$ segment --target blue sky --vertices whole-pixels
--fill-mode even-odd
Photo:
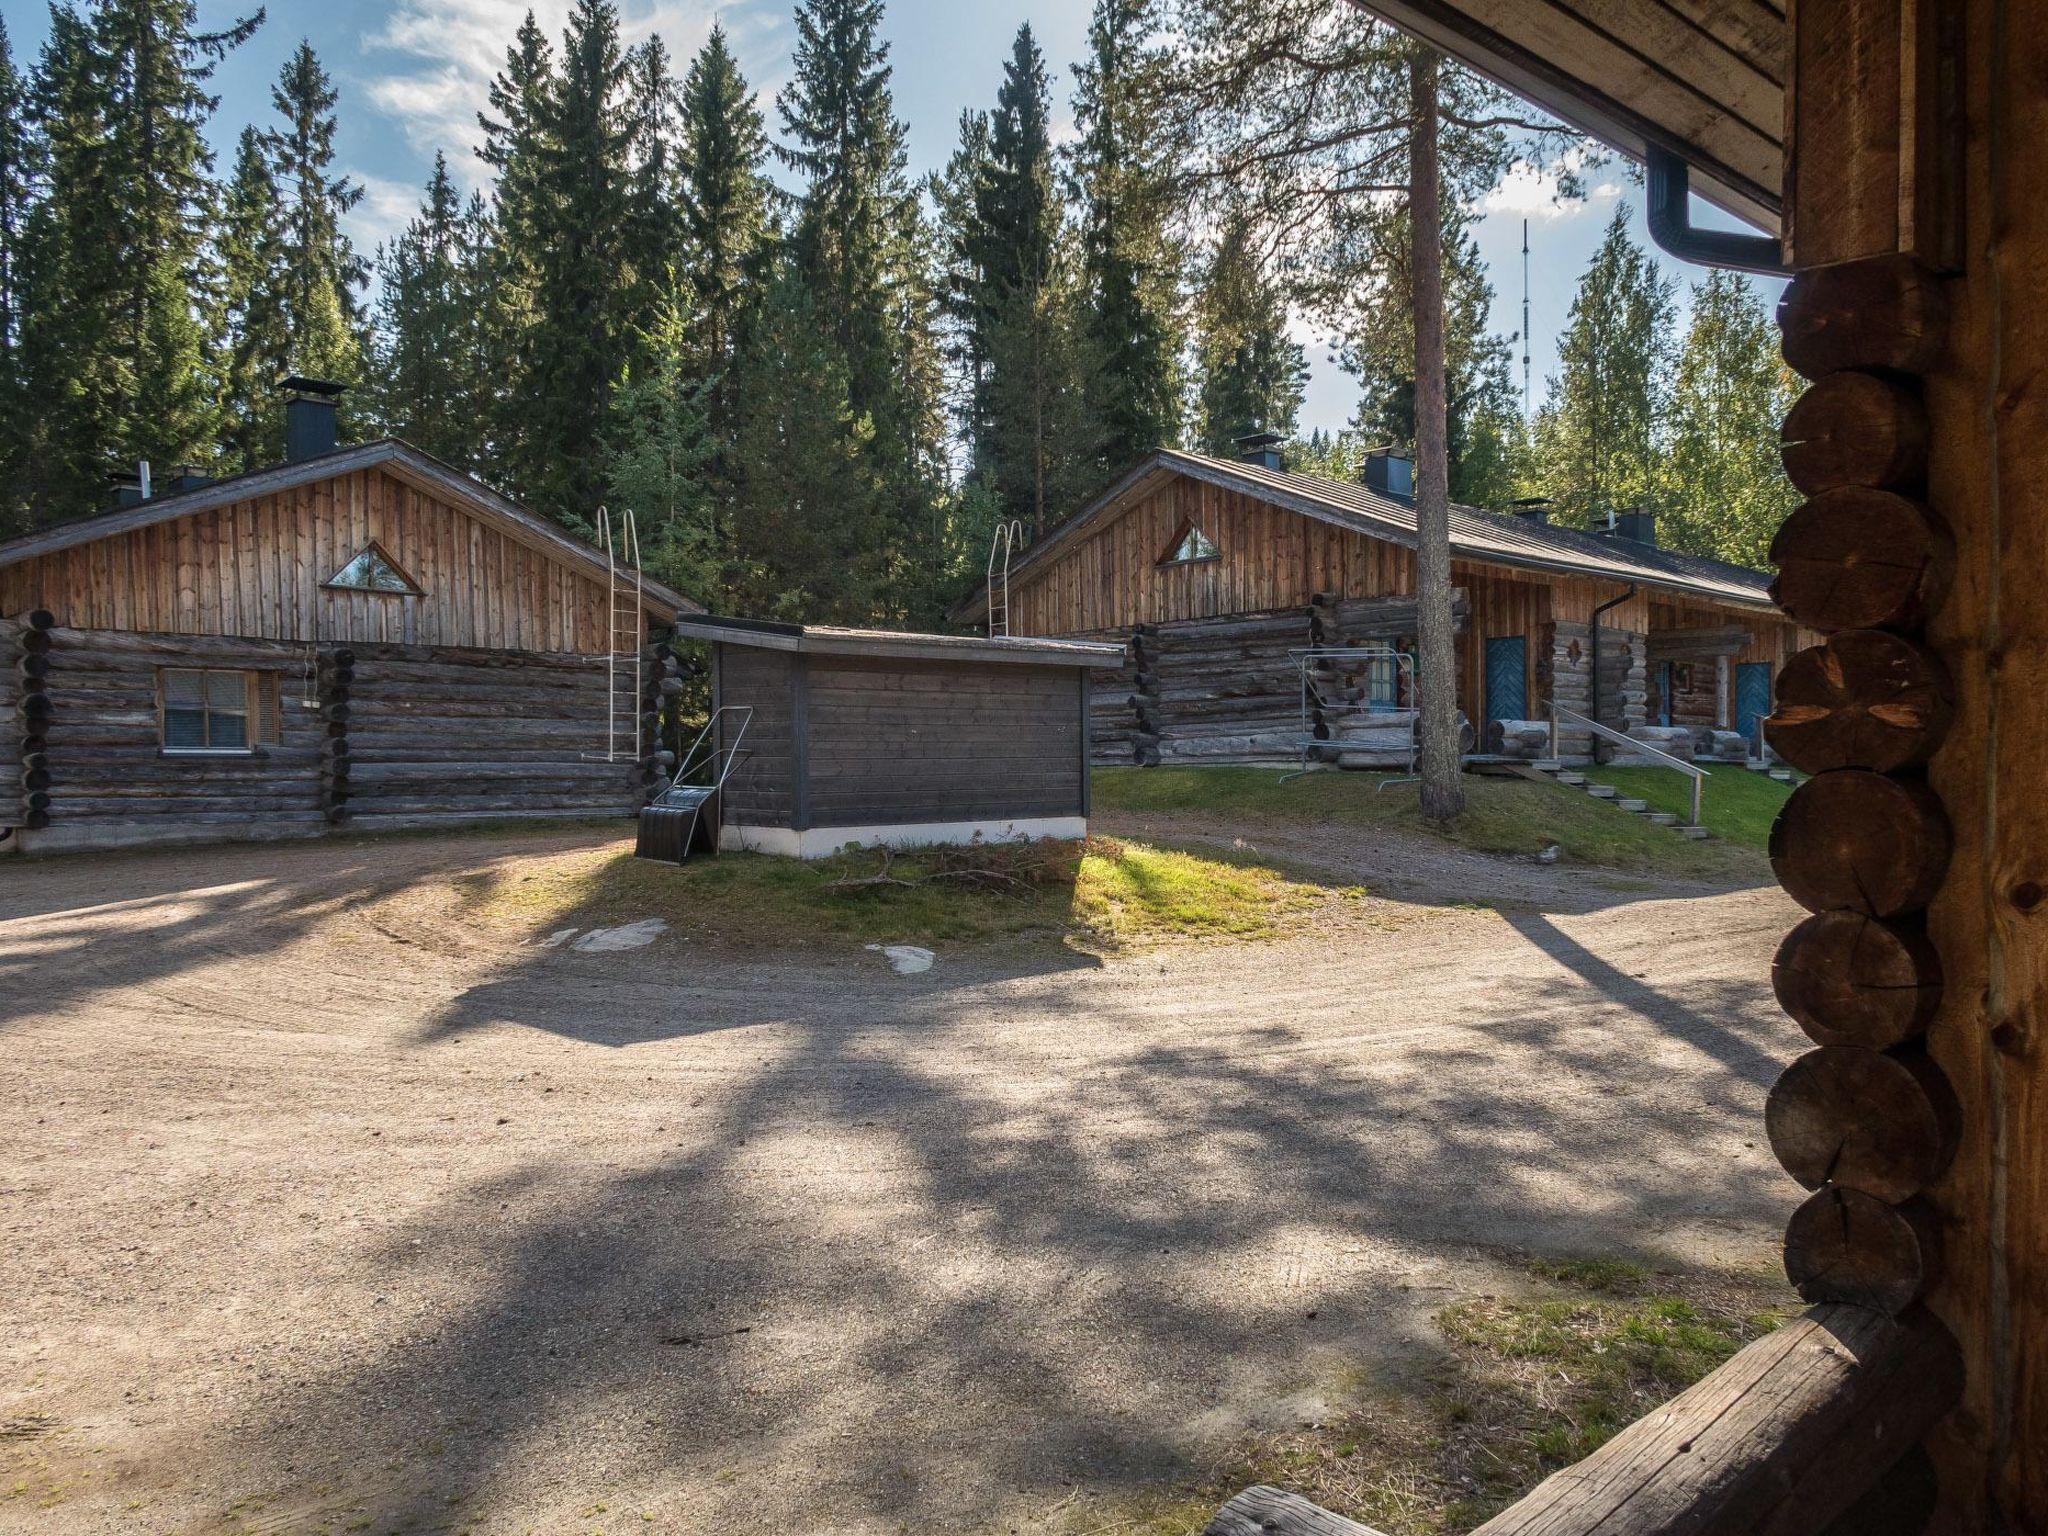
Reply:
[[[267,25],[215,77],[222,102],[212,135],[225,160],[242,125],[270,117],[269,84],[302,35],[310,40],[341,91],[339,158],[367,190],[351,232],[366,250],[402,226],[415,206],[436,147],[445,150],[458,177],[477,182],[475,113],[529,2],[551,34],[558,36],[570,0],[269,0]],[[1082,54],[1091,0],[890,0],[886,18],[898,112],[908,122],[913,170],[937,169],[951,151],[962,109],[992,105],[1011,37],[1029,19],[1052,68],[1060,124],[1069,126],[1070,65]],[[1496,289],[1495,330],[1510,334],[1520,326],[1522,219],[1530,219],[1534,397],[1540,403],[1574,285],[1620,200],[1631,205],[1638,242],[1646,243],[1639,190],[1616,161],[1598,175],[1585,202],[1559,208],[1543,187],[1525,179],[1499,189],[1487,206],[1478,237]],[[789,70],[791,0],[619,0],[629,39],[659,31],[682,67],[716,19],[722,21],[774,127],[772,99]],[[1312,377],[1303,425],[1336,428],[1347,420],[1355,402],[1354,386],[1311,340]],[[43,0],[5,0],[5,13],[19,62],[31,60],[48,32]],[[201,25],[218,26],[253,9],[257,0],[199,0]],[[1700,271],[1667,261],[1683,299]],[[1702,208],[1702,221],[1728,223]]]

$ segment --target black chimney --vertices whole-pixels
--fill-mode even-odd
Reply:
[[[1655,547],[1657,543],[1656,528],[1656,513],[1647,509],[1634,509],[1613,514],[1608,532],[1611,536],[1625,538]]]
[[[1414,495],[1413,460],[1408,456],[1396,453],[1390,448],[1376,448],[1368,452],[1364,461],[1364,483],[1370,489],[1396,499],[1412,500]]]
[[[1511,503],[1514,516],[1541,525],[1548,525],[1550,509],[1554,504],[1553,499],[1545,497],[1518,498]]]
[[[287,393],[286,412],[286,462],[296,463],[333,452],[338,444],[337,410],[339,397],[345,392],[346,386],[335,382],[293,375],[281,380],[280,387]]]
[[[1269,431],[1257,431],[1234,438],[1243,461],[1276,471],[1283,470],[1281,448],[1285,439],[1281,434]]]

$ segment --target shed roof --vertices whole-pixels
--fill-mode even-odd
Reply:
[[[149,526],[365,469],[378,468],[426,493],[443,498],[491,526],[600,582],[607,580],[608,569],[603,552],[488,487],[482,481],[399,439],[385,438],[112,509],[0,543],[0,567]],[[673,607],[678,614],[702,613],[701,606],[650,577],[642,576],[643,592],[657,604]]]
[[[1450,512],[1452,554],[1461,558],[1544,572],[1636,583],[1747,608],[1772,609],[1768,575],[1742,566],[1662,548],[1619,536],[1560,527],[1453,503]],[[1076,538],[1091,525],[1179,474],[1259,498],[1301,514],[1411,549],[1416,543],[1414,503],[1365,486],[1162,448],[1032,546],[1011,569],[1013,583]],[[956,615],[970,614],[980,596],[979,588],[955,610]]]
[[[1785,0],[1393,0],[1352,0],[1606,144],[1640,159],[1650,143],[1671,151],[1694,167],[1693,190],[1769,233],[1779,229],[1782,206],[1787,29]]]
[[[679,636],[748,647],[814,654],[1096,668],[1112,668],[1122,665],[1126,649],[1121,644],[1017,637],[986,637],[888,631],[821,625],[806,625],[706,615],[679,620]]]

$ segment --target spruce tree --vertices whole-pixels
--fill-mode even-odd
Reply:
[[[34,209],[35,192],[42,175],[42,144],[32,116],[29,81],[15,66],[4,20],[0,20],[0,538],[18,529],[25,515],[33,406],[29,395],[23,338],[24,312],[31,267],[26,248]]]
[[[1157,60],[1150,38],[1154,25],[1153,0],[1095,0],[1086,61],[1076,67],[1075,113],[1081,136],[1075,155],[1074,180],[1082,204],[1082,261],[1088,300],[1088,389],[1091,411],[1103,430],[1103,469],[1118,473],[1141,455],[1179,440],[1181,386],[1178,374],[1180,251],[1168,231],[1161,126],[1141,79]]]
[[[1577,290],[1559,346],[1560,373],[1553,377],[1535,431],[1539,481],[1567,518],[1588,526],[1604,523],[1606,513],[1653,505],[1658,484],[1660,435],[1672,358],[1672,285],[1646,251],[1629,239],[1626,207],[1618,209]]]
[[[277,460],[282,436],[282,404],[277,381],[291,370],[291,335],[285,301],[287,285],[282,204],[260,133],[252,125],[241,133],[229,182],[223,192],[214,243],[218,301],[215,378],[221,411],[218,428],[219,466],[229,473],[246,472]]]
[[[612,391],[631,332],[633,281],[629,252],[633,207],[630,122],[624,109],[626,63],[620,44],[617,12],[612,0],[576,0],[565,32],[559,78],[548,99],[537,184],[535,275],[524,408],[530,414],[517,473],[525,493],[538,507],[573,524],[592,524],[604,491],[601,468],[592,449],[605,435]]]
[[[1780,425],[1797,394],[1797,385],[1780,358],[1777,328],[1746,277],[1717,269],[1693,290],[1690,322],[1677,356],[1669,402],[1668,447],[1659,502],[1661,540],[1677,548],[1753,566],[1766,564],[1770,540],[1799,499],[1783,470],[1779,448]]]
[[[769,149],[760,113],[729,49],[723,28],[715,25],[687,72],[682,88],[680,213],[685,254],[684,269],[693,291],[691,317],[699,370],[714,381],[707,404],[712,431],[721,443],[729,443],[734,428],[733,347],[753,281],[772,233],[765,166]]]
[[[680,206],[680,97],[665,43],[658,35],[628,52],[624,90],[628,137],[630,222],[623,258],[632,282],[623,323],[636,338],[656,335],[657,318],[670,304],[669,288],[685,262],[685,232]]]
[[[474,199],[464,207],[442,155],[438,154],[419,212],[380,257],[380,316],[376,374],[378,414],[385,430],[459,466],[476,469],[485,463],[480,417],[485,391],[479,271],[482,205]]]
[[[263,134],[263,144],[281,203],[281,287],[277,297],[285,332],[290,371],[353,385],[361,377],[364,316],[359,294],[368,282],[368,263],[355,252],[342,226],[342,218],[362,199],[362,187],[333,169],[337,93],[309,44],[303,40],[283,68],[271,96],[281,123]]]
[[[1304,349],[1287,336],[1288,311],[1284,292],[1262,269],[1253,213],[1237,207],[1226,220],[1206,267],[1197,301],[1197,378],[1196,442],[1203,453],[1234,458],[1238,438],[1258,430],[1292,436],[1308,373]]]
[[[713,442],[706,407],[706,389],[695,365],[688,288],[679,282],[664,295],[650,325],[635,343],[632,362],[618,384],[605,451],[605,475],[610,507],[634,513],[644,568],[669,585],[719,610],[725,607],[723,556],[714,513]]]

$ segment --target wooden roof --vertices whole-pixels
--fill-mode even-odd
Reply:
[[[756,648],[829,655],[1096,668],[1114,668],[1123,664],[1125,649],[1121,644],[1022,637],[985,637],[874,630],[825,625],[804,625],[761,620],[707,616],[683,618],[677,625],[681,637]]]
[[[550,520],[528,511],[475,478],[400,440],[383,439],[113,509],[0,543],[0,567],[138,529],[366,469],[376,468],[426,493],[445,499],[508,536],[602,583],[609,571],[602,551],[575,537]],[[702,606],[644,575],[642,588],[648,598],[681,614],[702,613]]]
[[[1607,534],[1588,532],[1453,504],[1450,511],[1452,553],[1462,558],[1516,568],[1624,582],[1759,611],[1775,611],[1765,572]],[[1411,550],[1416,543],[1414,503],[1360,485],[1175,450],[1157,450],[1122,479],[1031,546],[1011,568],[1012,586],[1027,580],[1031,570],[1097,522],[1125,508],[1175,474],[1186,475]],[[982,597],[980,587],[952,611],[956,620],[971,616]]]
[[[1601,141],[1639,159],[1653,142],[1681,156],[1693,167],[1692,190],[1768,232],[1778,232],[1782,207],[1785,129],[1785,0],[1352,0]]]

